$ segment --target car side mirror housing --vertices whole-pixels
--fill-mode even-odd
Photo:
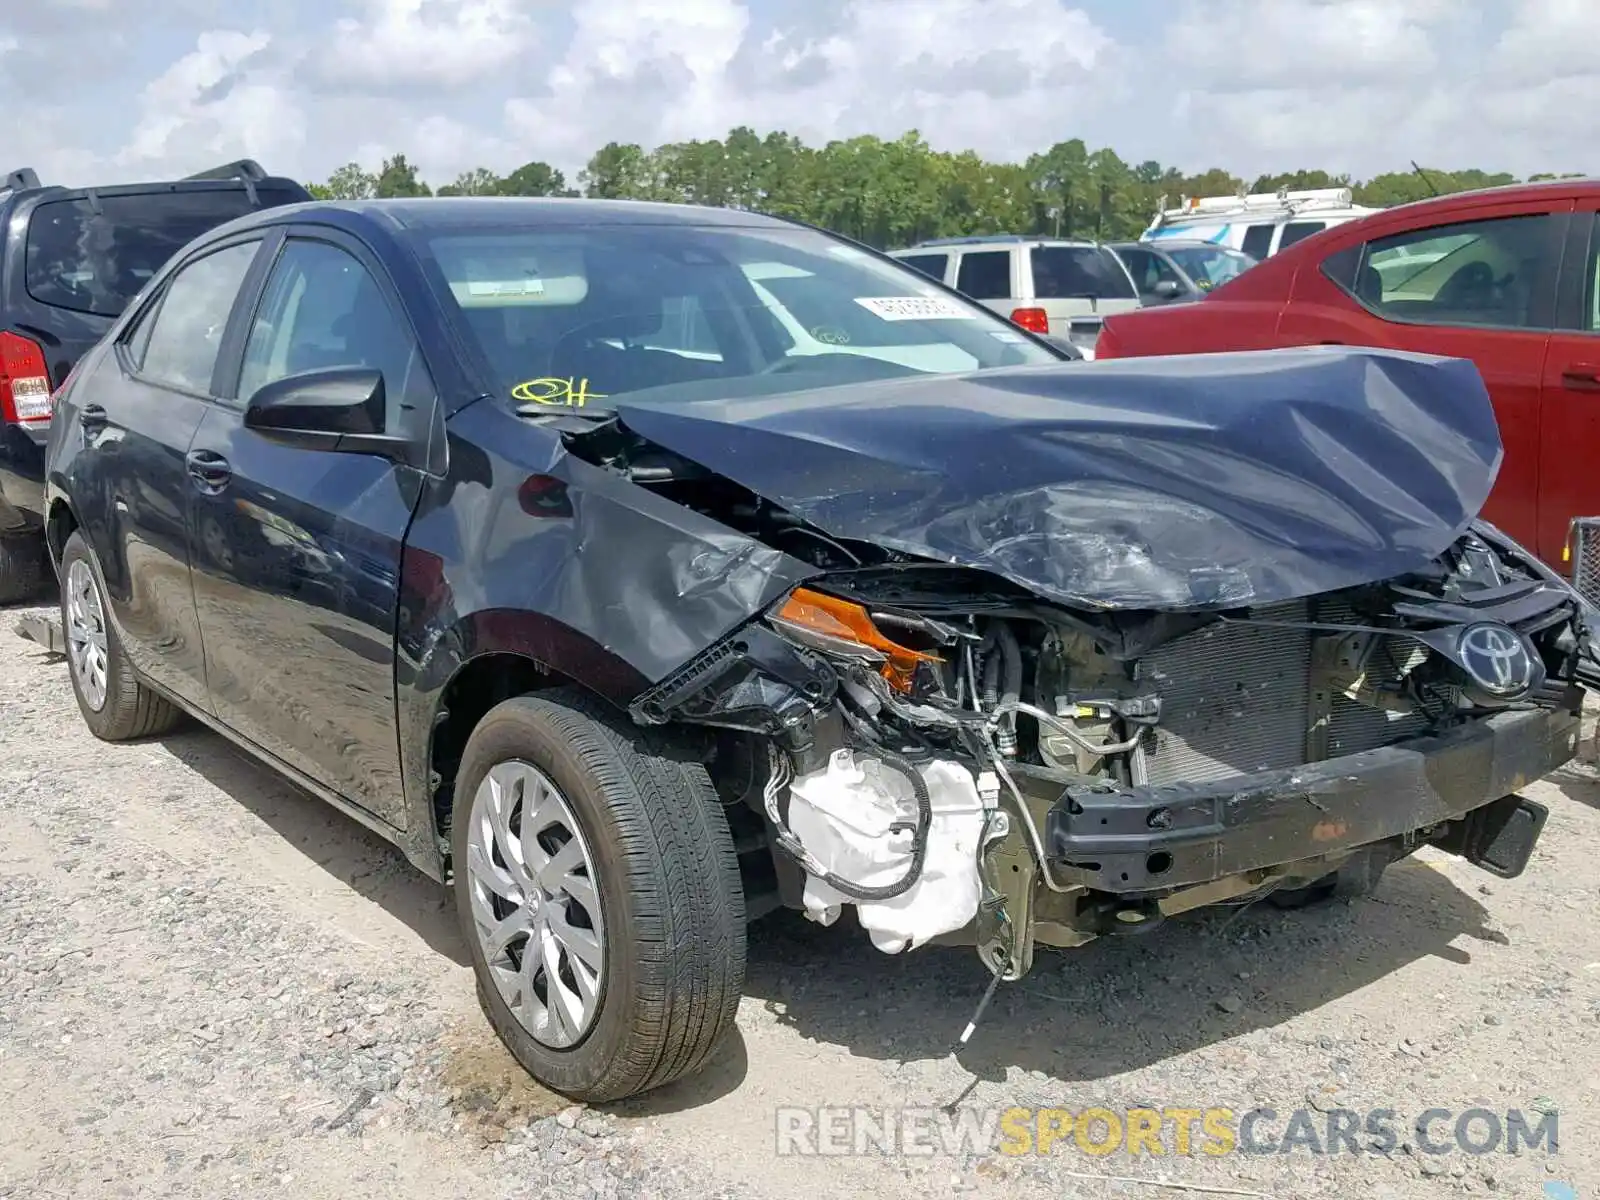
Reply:
[[[300,449],[376,455],[414,466],[420,450],[410,439],[385,430],[387,402],[384,375],[374,368],[354,367],[326,369],[296,374],[264,384],[248,399],[243,425],[268,440]]]
[[[1181,287],[1178,282],[1171,280],[1163,280],[1156,283],[1153,291],[1155,296],[1162,299],[1171,299],[1177,297],[1181,292]]]

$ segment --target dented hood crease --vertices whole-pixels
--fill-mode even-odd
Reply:
[[[1172,610],[1271,604],[1384,579],[1426,566],[1464,532],[1487,499],[1503,456],[1497,426],[1483,379],[1467,361],[1385,351],[1321,348],[1112,361],[925,377],[732,399],[616,402],[617,418],[631,431],[755,492],[833,536],[994,573],[1053,601],[1087,608]]]

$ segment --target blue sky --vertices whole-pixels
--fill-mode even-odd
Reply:
[[[341,163],[405,151],[436,185],[480,164],[501,172],[540,158],[573,172],[600,143],[719,136],[735,124],[786,129],[813,141],[918,128],[935,146],[1015,159],[1069,136],[1193,170],[1217,164],[1245,175],[1312,165],[1364,175],[1423,164],[1529,171],[1590,169],[1600,144],[1600,0],[586,0],[148,0],[29,0],[0,10],[0,110],[7,114],[6,158],[68,183],[192,170],[246,154],[301,178],[322,178]]]

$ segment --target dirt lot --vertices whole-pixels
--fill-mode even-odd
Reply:
[[[859,935],[781,918],[754,928],[740,1034],[710,1074],[605,1112],[577,1111],[526,1082],[486,1032],[446,898],[373,837],[199,731],[120,748],[94,742],[76,712],[62,663],[12,634],[17,609],[0,613],[0,993],[0,1196],[536,1197],[1061,1196],[1434,1197],[1459,1193],[1530,1197],[1600,1196],[1600,781],[1581,766],[1529,791],[1553,810],[1538,856],[1523,878],[1505,882],[1429,853],[1391,870],[1374,898],[1295,914],[1254,907],[1042,959],[1027,981],[1001,990],[968,1049],[950,1052],[986,981],[970,951],[925,949],[903,959],[881,956]],[[777,1109],[787,1106],[937,1107],[957,1100],[975,1116],[1008,1107],[1278,1110],[1255,1131],[1257,1144],[1285,1138],[1295,1109],[1322,1142],[1331,1110],[1393,1109],[1396,1146],[1363,1132],[1342,1153],[1206,1154],[1086,1154],[1069,1134],[1048,1154],[778,1155]],[[1472,1108],[1558,1116],[1559,1148],[1471,1154],[1449,1144],[1455,1115]],[[1429,1131],[1448,1152],[1425,1154],[1410,1126],[1427,1109],[1449,1110]]]

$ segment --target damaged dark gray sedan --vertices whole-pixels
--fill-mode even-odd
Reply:
[[[192,715],[398,844],[421,870],[453,887],[487,1015],[521,1064],[550,1087],[589,1101],[626,1097],[700,1069],[734,1024],[749,920],[784,906],[830,925],[847,910],[878,950],[902,954],[934,942],[971,945],[996,984],[1026,974],[1036,950],[1149,929],[1187,909],[1267,897],[1284,904],[1370,888],[1386,864],[1431,844],[1505,876],[1525,868],[1546,814],[1518,791],[1573,757],[1592,654],[1587,608],[1566,583],[1477,517],[1502,458],[1485,385],[1468,362],[1340,348],[1083,364],[884,256],[809,228],[753,215],[674,206],[476,199],[309,205],[258,214],[206,235],[174,258],[61,390],[49,439],[49,528],[74,689],[88,726],[108,741],[157,734]]]

